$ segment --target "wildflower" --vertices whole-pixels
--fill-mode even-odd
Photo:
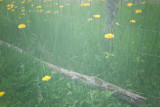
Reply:
[[[14,8],[17,8],[19,6],[14,6]]]
[[[1,92],[0,93],[0,97],[4,95],[6,93],[3,91]]]
[[[106,33],[104,37],[108,39],[114,38],[114,34],[110,33],[107,34]]]
[[[23,15],[25,15],[25,13],[20,14]]]
[[[93,15],[93,17],[98,18],[100,18],[100,15]]]
[[[35,4],[31,4],[32,8],[34,5]]]
[[[86,6],[90,6],[90,3],[85,3],[82,5]]]
[[[25,24],[21,24],[17,27],[20,29],[22,29],[26,27],[26,25]]]
[[[9,4],[5,7],[9,7],[8,8],[12,5]]]
[[[92,21],[94,19],[90,18],[89,17],[88,21]]]
[[[128,3],[127,6],[129,7],[133,6],[133,3]]]
[[[115,24],[119,26],[120,25],[119,22],[115,22],[117,23]]]
[[[134,20],[130,20],[131,23],[136,23],[136,21]]]
[[[1,3],[3,0],[0,0]]]
[[[22,9],[21,12],[24,12],[26,10]]]
[[[92,2],[92,0],[88,0],[88,2]]]
[[[52,78],[50,76],[46,76],[42,78],[43,81],[47,81]]]
[[[42,10],[40,10],[40,13],[44,11]]]
[[[61,5],[58,7],[62,8],[65,6]]]
[[[58,3],[55,3],[55,5],[58,5]]]
[[[11,3],[10,8],[13,8],[14,6],[14,4],[12,4]]]
[[[134,12],[137,13],[142,13],[142,10],[138,9]]]
[[[37,6],[37,8],[41,8],[41,6]]]

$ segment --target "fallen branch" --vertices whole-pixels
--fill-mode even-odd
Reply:
[[[131,104],[143,106],[145,106],[145,101],[147,100],[146,98],[139,95],[126,90],[112,84],[106,82],[101,79],[94,76],[89,76],[85,75],[62,68],[49,63],[41,60],[33,56],[32,56],[35,60],[44,64],[49,68],[55,70],[59,71],[62,74],[68,77],[73,80],[75,80],[81,83],[84,83],[92,87],[99,88],[99,89],[112,91],[114,92],[113,96],[114,95],[124,100],[125,101],[126,101]],[[28,54],[25,52],[21,49],[15,46],[1,40],[0,41],[0,45],[4,45],[17,51],[21,53],[23,53]]]

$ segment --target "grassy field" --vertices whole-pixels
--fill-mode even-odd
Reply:
[[[96,76],[106,81],[128,90],[139,94],[147,98],[147,107],[158,107],[160,104],[160,78],[159,80],[160,72],[160,32],[158,31],[160,28],[159,12],[160,6],[160,1],[148,0],[137,3],[133,2],[133,6],[130,7],[126,5],[131,1],[121,1],[118,6],[120,7],[117,13],[115,32],[110,32],[114,34],[114,39],[108,39],[110,48],[108,53],[105,50],[104,37],[105,33],[104,29],[105,25],[105,13],[106,4],[104,0],[94,0],[90,2],[86,1],[84,2],[77,0],[76,1],[72,0],[68,1],[62,0],[30,0],[18,1],[20,0],[8,1],[0,0],[0,6],[4,8],[0,8],[0,39],[16,46],[27,52],[29,54],[21,54],[7,47],[0,45],[0,92],[5,92],[5,94],[0,97],[0,106],[5,107],[130,107],[131,105],[116,98],[111,96],[110,92],[106,91],[101,91],[89,88],[85,85],[74,82],[60,74],[56,71],[52,71],[42,64],[35,61],[31,56],[31,55],[58,66],[87,75]],[[42,81],[42,78],[47,75],[51,76],[50,81]],[[134,12],[139,8],[142,12],[137,14]],[[21,24],[25,24],[25,28],[17,28]],[[135,23],[131,23],[130,20],[135,20]],[[96,17],[95,15],[100,15],[100,17]],[[90,17],[92,20],[88,21]]]

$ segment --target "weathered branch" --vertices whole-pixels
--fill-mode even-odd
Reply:
[[[117,86],[106,82],[101,79],[94,76],[89,76],[85,75],[62,68],[49,63],[41,60],[33,56],[32,56],[35,60],[44,64],[49,68],[55,70],[59,71],[62,74],[68,77],[73,80],[75,80],[81,83],[85,83],[92,87],[99,88],[99,89],[112,91],[114,92],[113,96],[114,95],[124,100],[125,101],[129,102],[131,104],[145,106],[145,101],[147,100],[146,98],[139,95],[126,90],[121,88]],[[0,40],[0,45],[4,45],[10,48],[12,48],[17,51],[23,53],[27,54],[27,53],[15,46]]]

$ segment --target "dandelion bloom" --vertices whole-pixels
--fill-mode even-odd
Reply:
[[[37,6],[37,8],[41,8],[41,6]]]
[[[3,0],[0,0],[1,3]]]
[[[107,34],[106,33],[104,37],[108,39],[114,38],[114,34],[110,33]]]
[[[142,10],[138,9],[134,12],[137,13],[142,13]]]
[[[82,5],[86,6],[90,6],[90,3],[85,3]]]
[[[88,21],[92,21],[94,19],[90,18],[89,17]]]
[[[127,6],[129,7],[133,6],[133,3],[128,3]]]
[[[41,79],[44,81],[49,81],[47,80],[51,79],[51,76],[46,76]]]
[[[40,13],[44,11],[42,10],[40,10]]]
[[[136,23],[136,21],[134,20],[130,20],[131,23]]]
[[[119,22],[116,22],[116,25],[120,25]]]
[[[99,15],[93,15],[93,17],[98,18],[102,17]]]
[[[58,7],[62,8],[65,6],[61,5]]]
[[[0,97],[4,95],[5,94],[4,90],[3,92],[0,92]]]
[[[92,2],[92,0],[87,0],[90,2]]]
[[[20,29],[22,29],[26,27],[26,25],[25,24],[21,24],[17,27]]]

